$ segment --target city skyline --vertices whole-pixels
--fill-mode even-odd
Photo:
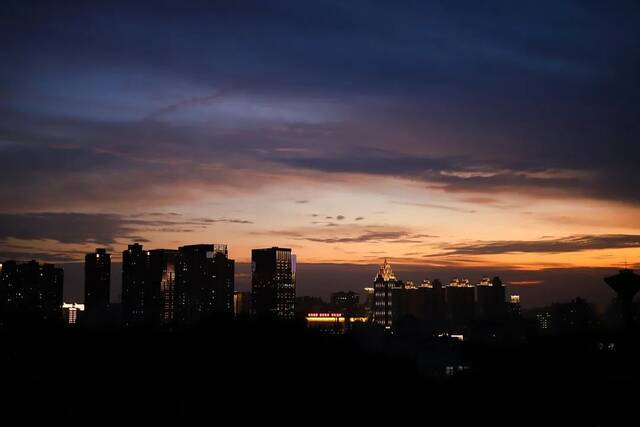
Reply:
[[[448,281],[424,279],[417,282],[396,276],[387,258],[381,264],[371,286],[364,287],[364,293],[341,290],[331,293],[330,300],[297,293],[297,258],[290,248],[271,247],[252,250],[251,292],[235,290],[235,261],[228,258],[228,246],[224,244],[203,244],[182,246],[177,249],[148,249],[136,243],[123,252],[122,293],[110,304],[111,254],[101,247],[85,256],[84,302],[64,302],[64,270],[51,264],[9,261],[0,264],[1,326],[12,328],[33,325],[79,324],[89,328],[174,328],[188,328],[217,320],[251,320],[259,322],[284,321],[291,325],[303,318],[308,328],[327,334],[348,334],[368,327],[393,333],[448,337],[463,340],[471,333],[474,340],[485,338],[494,339],[500,334],[520,330],[526,322],[542,334],[584,333],[595,328],[635,328],[637,305],[632,301],[640,286],[640,277],[628,268],[603,279],[617,295],[604,307],[579,297],[528,308],[523,318],[521,295],[508,288],[499,276],[485,276],[476,282],[464,277],[453,277]]]
[[[586,269],[640,266],[640,203],[635,159],[638,155],[637,62],[637,10],[632,2],[618,2],[614,7],[578,2],[519,5],[464,3],[464,8],[424,2],[395,6],[358,1],[340,5],[321,2],[306,8],[296,2],[189,5],[69,5],[40,2],[10,2],[1,18],[0,32],[10,41],[2,52],[0,114],[0,259],[33,259],[60,264],[78,262],[98,245],[114,254],[114,263],[132,240],[159,248],[213,241],[227,241],[238,264],[250,262],[250,248],[277,246],[292,248],[306,264],[352,266],[376,265],[385,256],[395,264],[428,271],[446,269],[502,271],[534,286],[542,280],[559,296],[567,274],[577,284]]]
[[[479,267],[470,269],[455,267],[427,269],[421,266],[394,265],[394,271],[399,271],[403,279],[410,282],[420,283],[424,280],[438,279],[446,285],[451,280],[457,278],[470,280],[472,285],[481,282],[484,277],[496,275],[505,278],[505,284],[511,292],[524,296],[525,306],[529,308],[542,306],[557,302],[568,301],[578,297],[582,297],[594,302],[601,307],[608,305],[614,296],[610,290],[602,286],[602,277],[618,272],[613,268],[606,269],[596,268],[578,270],[579,274],[575,279],[575,271],[563,269],[545,270],[533,273],[529,271],[512,271]],[[300,295],[316,296],[327,298],[333,293],[348,290],[363,295],[364,288],[368,286],[375,271],[379,270],[380,264],[365,264],[361,265],[343,264],[307,264],[303,261],[297,263],[302,272],[298,286]],[[65,268],[65,299],[80,301],[85,290],[83,274],[85,265],[76,263],[60,264]],[[237,291],[251,291],[251,263],[236,263],[236,270],[234,275]],[[121,297],[122,262],[114,262],[111,283],[111,302],[119,302]],[[175,249],[160,249],[150,246],[144,250],[152,252],[175,251]],[[331,276],[332,280],[327,283],[326,276]],[[215,244],[226,248],[226,244]],[[385,257],[379,263],[384,263]]]
[[[359,421],[411,418],[425,424],[554,424],[566,416],[573,425],[628,425],[627,402],[640,381],[640,18],[639,0],[598,1],[414,0],[109,0],[4,0],[0,5],[0,351],[7,392],[2,402],[6,419],[76,422],[174,422],[179,425],[230,419],[281,423],[298,414],[351,416]],[[402,404],[381,404],[400,391]]]

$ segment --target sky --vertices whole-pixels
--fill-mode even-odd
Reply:
[[[397,266],[428,276],[458,272],[480,276],[501,272],[507,282],[543,286],[549,298],[566,294],[567,283],[583,283],[582,271],[640,265],[640,143],[640,4],[634,1],[455,1],[338,1],[40,2],[7,0],[0,7],[0,259],[34,259],[58,263],[77,263],[88,250],[105,246],[117,256],[129,243],[138,242],[149,248],[171,248],[194,243],[228,243],[230,255],[240,263],[249,263],[251,247],[291,246],[314,279],[313,293],[324,294],[326,277],[370,267],[348,286],[360,289],[385,257]]]

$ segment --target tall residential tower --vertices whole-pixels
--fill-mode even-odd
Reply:
[[[86,254],[85,259],[85,272],[84,307],[88,315],[98,314],[103,314],[108,310],[110,302],[111,255],[103,248],[97,248],[95,252]]]
[[[252,315],[257,316],[273,315],[281,319],[293,319],[295,312],[296,280],[296,257],[289,248],[272,247],[264,249],[252,249]]]
[[[192,323],[213,316],[231,316],[233,312],[234,282],[234,275],[235,261],[228,258],[228,250],[226,244],[200,244],[180,247],[176,256],[175,308],[176,320],[182,323]]]
[[[144,309],[149,296],[149,274],[150,252],[143,249],[142,245],[136,243],[129,246],[122,254],[122,301],[123,321],[126,326],[138,326],[145,323],[149,318],[149,311]]]

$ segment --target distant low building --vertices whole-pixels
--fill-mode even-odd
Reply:
[[[585,333],[598,327],[599,323],[595,308],[592,304],[581,298],[576,298],[568,302],[562,303],[555,303],[549,306],[536,310],[537,327],[542,333],[557,334]]]
[[[73,302],[75,303],[63,303],[62,307],[63,311],[63,316],[66,323],[70,325],[77,324],[82,314],[85,310],[85,304],[80,304]]]
[[[535,313],[537,327],[540,331],[547,332],[551,332],[552,326],[552,315],[549,309],[540,309]]]
[[[344,292],[345,291],[336,292],[331,295],[331,305],[338,311],[344,312],[346,315],[351,316],[355,315],[357,313],[359,306],[359,295],[352,291]]]
[[[331,334],[342,334],[350,330],[355,325],[362,324],[362,325],[366,324],[368,319],[365,317],[350,317],[340,312],[312,312],[307,314],[305,318],[308,328]]]
[[[296,318],[303,318],[310,312],[324,312],[339,311],[337,310],[333,310],[330,304],[325,301],[320,297],[312,296],[301,296],[296,298],[295,306]]]

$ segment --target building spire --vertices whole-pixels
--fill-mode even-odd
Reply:
[[[385,257],[383,265],[380,267],[378,275],[382,277],[384,281],[394,280],[396,279],[391,267],[391,266],[388,262],[388,261],[387,257],[386,259]]]

